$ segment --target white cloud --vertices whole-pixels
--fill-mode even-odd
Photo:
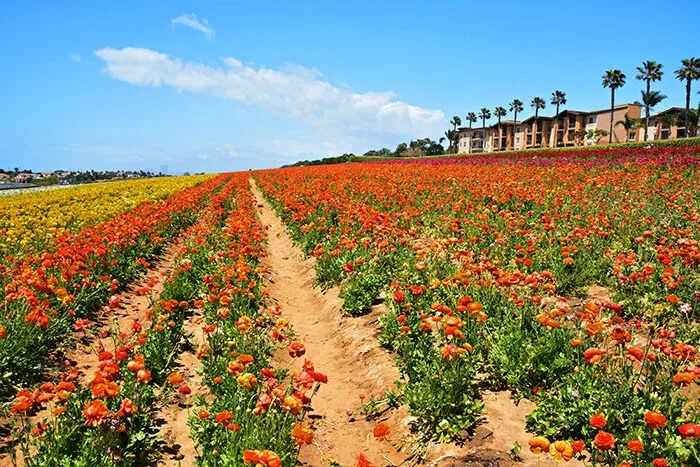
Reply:
[[[204,17],[201,22],[193,12],[189,14],[183,14],[171,19],[171,23],[175,25],[180,25],[188,27],[192,29],[203,33],[208,39],[212,39],[216,33],[210,25],[209,26],[208,20]]]
[[[136,85],[158,87],[162,85],[170,86],[178,90],[211,95],[224,99],[256,106],[268,113],[308,123],[331,139],[345,138],[345,142],[338,142],[344,147],[359,141],[376,141],[389,135],[398,135],[411,138],[428,136],[437,137],[447,124],[443,111],[416,106],[398,100],[393,92],[372,92],[358,93],[334,86],[323,79],[319,71],[296,65],[287,65],[281,69],[249,66],[232,57],[222,58],[223,66],[213,66],[195,62],[189,62],[150,49],[129,47],[121,49],[103,48],[94,53],[105,62],[107,72],[112,78]],[[352,144],[356,150],[364,149]]]

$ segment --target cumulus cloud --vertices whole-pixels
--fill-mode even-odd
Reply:
[[[200,22],[196,14],[192,13],[188,14],[183,14],[171,19],[171,23],[174,25],[181,25],[203,33],[208,39],[212,39],[216,33],[213,29],[209,24],[207,19],[203,18]]]
[[[323,79],[320,71],[296,65],[289,65],[279,69],[249,66],[232,57],[223,58],[220,66],[185,61],[150,49],[128,47],[123,49],[107,48],[99,49],[94,53],[105,62],[105,69],[110,77],[135,85],[156,87],[169,86],[181,91],[211,95],[224,99],[256,106],[273,115],[287,117],[310,124],[319,129],[337,135],[360,135],[368,137],[390,134],[412,137],[437,136],[446,124],[444,113],[440,110],[425,108],[400,101],[393,92],[372,92],[358,93],[335,86]]]

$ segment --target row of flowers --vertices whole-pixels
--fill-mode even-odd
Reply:
[[[100,306],[107,303],[108,298],[147,267],[149,258],[160,252],[167,243],[197,218],[197,209],[205,199],[222,186],[229,176],[223,175],[208,180],[196,186],[178,191],[160,202],[146,202],[127,212],[77,231],[66,231],[54,239],[49,247],[38,253],[12,259],[0,267],[0,297],[2,308],[0,315],[0,389],[0,396],[6,396],[13,388],[33,382],[40,376],[51,353],[68,336],[76,320],[87,317]]]
[[[280,308],[266,302],[264,286],[265,270],[261,263],[264,252],[265,231],[255,217],[254,205],[246,174],[240,174],[235,209],[218,235],[210,238],[192,260],[192,264],[204,261],[214,266],[214,271],[200,271],[198,282],[204,285],[206,294],[201,303],[205,323],[203,327],[205,339],[196,352],[203,366],[203,380],[207,388],[207,397],[197,397],[197,406],[190,420],[192,437],[197,443],[200,465],[250,465],[274,467],[295,465],[300,446],[313,443],[313,432],[303,421],[314,393],[328,379],[316,370],[312,362],[304,359],[305,349],[302,343],[292,341],[290,325],[283,317]],[[290,357],[304,361],[294,369],[273,367],[272,359],[274,351],[285,346]]]
[[[13,260],[10,256],[24,256],[35,253],[51,246],[52,240],[66,231],[76,231],[88,225],[107,220],[119,214],[130,210],[145,202],[158,202],[183,189],[198,184],[211,177],[211,174],[187,177],[168,177],[84,185],[63,189],[19,194],[0,198],[0,263]]]
[[[185,343],[183,326],[188,309],[196,308],[199,289],[179,280],[183,271],[189,270],[189,257],[203,239],[215,234],[230,210],[232,196],[239,180],[229,179],[216,194],[207,196],[209,202],[199,214],[199,221],[184,231],[182,245],[174,261],[176,266],[165,278],[162,291],[142,316],[135,316],[128,332],[113,322],[110,330],[92,331],[93,323],[84,319],[77,322],[75,328],[79,332],[96,332],[99,339],[111,339],[113,349],[97,348],[99,364],[92,375],[81,375],[78,370],[69,366],[59,375],[58,381],[43,383],[35,391],[19,390],[10,412],[17,417],[18,435],[25,465],[63,465],[68,461],[76,465],[131,465],[148,462],[156,458],[156,416],[177,388],[177,398],[186,398],[191,391],[178,373],[172,370],[177,356]],[[109,302],[112,309],[121,307],[120,295],[112,295]],[[138,294],[149,294],[149,285],[138,289]],[[39,409],[39,416],[30,417]]]
[[[698,250],[700,206],[694,194],[697,164],[632,163],[630,158],[622,164],[591,164],[571,160],[556,167],[503,163],[444,165],[406,164],[357,164],[350,167],[323,167],[255,173],[260,185],[307,253],[317,258],[317,276],[322,285],[339,284],[347,312],[362,312],[383,292],[389,308],[382,319],[382,342],[397,353],[399,367],[407,380],[400,396],[418,419],[417,426],[436,440],[453,440],[474,427],[481,414],[480,390],[484,387],[512,389],[516,396],[533,398],[539,404],[528,420],[529,429],[557,442],[555,449],[579,441],[585,444],[585,459],[607,466],[629,461],[650,462],[661,457],[673,465],[691,465],[699,459],[696,439],[679,428],[698,424],[698,414],[692,410],[699,373],[696,363],[697,318],[700,307],[700,255]],[[614,449],[598,450],[588,419],[598,413],[608,418],[608,432],[617,440],[639,439],[646,448],[633,458],[619,441]],[[667,427],[645,433],[643,417],[646,412],[660,412],[669,419]],[[613,296],[578,300],[592,284],[606,286]],[[609,161],[626,152],[599,155]],[[664,149],[681,157],[685,149]]]

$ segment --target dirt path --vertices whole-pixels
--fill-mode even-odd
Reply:
[[[199,345],[205,342],[204,334],[202,328],[203,318],[200,312],[195,309],[194,313],[187,318],[184,324],[184,331],[189,337],[189,345],[182,350],[174,369],[182,374],[186,385],[191,389],[192,393],[188,395],[175,394],[168,405],[163,408],[157,415],[162,439],[160,450],[163,454],[157,465],[172,467],[194,465],[197,454],[195,443],[190,436],[190,430],[187,423],[190,415],[195,395],[205,396],[209,393],[201,378],[199,371],[201,364],[195,355]]]
[[[340,302],[335,289],[322,293],[312,286],[315,275],[312,261],[303,261],[300,248],[294,245],[279,218],[264,199],[257,186],[252,184],[260,220],[267,230],[268,254],[263,263],[271,273],[267,289],[273,302],[281,306],[282,316],[289,320],[296,334],[295,339],[303,343],[307,350],[306,355],[314,364],[317,370],[328,375],[328,384],[322,386],[312,403],[313,411],[310,415],[315,431],[314,445],[302,447],[299,460],[302,465],[322,466],[334,461],[346,466],[354,466],[359,453],[364,453],[370,461],[378,465],[401,465],[407,456],[396,449],[402,442],[400,433],[406,431],[396,413],[387,423],[392,427],[387,441],[378,441],[371,432],[379,420],[367,421],[358,413],[361,403],[360,394],[382,396],[400,376],[389,355],[379,347],[376,341],[376,316],[371,315],[360,318],[343,318],[340,313]]]

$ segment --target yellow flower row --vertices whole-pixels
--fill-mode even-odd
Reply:
[[[146,201],[164,199],[177,191],[201,182],[210,177],[210,175],[175,177],[118,181],[68,187],[61,189],[23,193],[10,196],[0,197],[0,257],[10,255],[22,255],[39,251],[47,242],[67,230],[76,230],[90,224],[104,220],[131,209]]]

